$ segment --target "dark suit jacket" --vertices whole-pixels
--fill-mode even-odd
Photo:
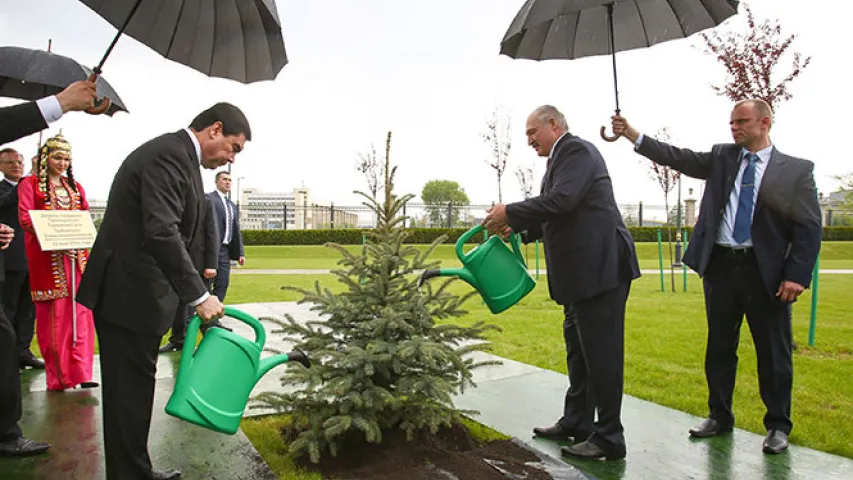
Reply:
[[[596,296],[640,275],[633,241],[623,222],[613,195],[611,180],[603,158],[593,144],[567,133],[557,144],[542,182],[541,194],[537,197],[507,205],[507,212],[511,227],[516,231],[527,230],[526,241],[543,238],[551,298],[560,304],[565,305]]]
[[[795,282],[808,287],[819,251],[822,234],[822,223],[813,174],[813,162],[782,154],[774,147],[762,179],[754,209],[751,235],[756,258],[767,291],[774,297],[782,280]],[[645,136],[637,152],[660,164],[668,165],[690,177],[707,180],[706,186],[693,236],[684,257],[684,262],[702,276],[706,272],[721,221],[739,170],[742,148],[733,144],[716,144],[710,152],[698,153],[685,149],[679,149]]]
[[[158,137],[142,145],[129,155],[117,172],[112,185],[105,214],[77,295],[77,301],[95,311],[96,322],[106,321],[136,332],[161,336],[169,329],[179,303],[189,303],[201,297],[206,290],[191,252],[203,248],[205,203],[199,164],[192,141],[184,130]]]
[[[4,179],[0,184],[0,223],[6,224],[15,230],[15,236],[7,249],[3,251],[4,262],[6,271],[27,271],[27,259],[24,246],[24,231],[19,224],[17,211],[18,205],[17,185],[13,185]]]
[[[225,199],[231,204],[233,215],[231,228],[233,232],[231,242],[228,247],[228,252],[230,260],[237,260],[244,255],[244,249],[239,224],[239,212],[235,204],[231,200]],[[219,242],[221,246],[225,233],[226,215],[225,208],[217,190],[206,194],[213,205],[220,236]]]
[[[0,108],[0,145],[10,142],[47,128],[47,124],[35,102],[29,102],[12,106]]]

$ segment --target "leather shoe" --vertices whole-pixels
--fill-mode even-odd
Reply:
[[[789,445],[788,435],[782,431],[773,429],[769,431],[762,445],[763,452],[771,454],[777,454],[787,449]]]
[[[535,427],[533,430],[535,436],[550,439],[561,440],[574,439],[578,441],[586,440],[590,436],[590,432],[586,432],[571,428],[565,427],[558,423],[548,427]]]
[[[152,470],[150,475],[151,480],[173,480],[181,478],[181,472],[177,470],[171,469],[169,470]]]
[[[625,449],[606,449],[589,441],[585,441],[574,445],[561,447],[561,452],[565,455],[579,458],[590,459],[599,459],[604,458],[607,460],[617,460],[625,458],[626,454]]]
[[[168,342],[157,350],[160,353],[170,353],[170,352],[182,350],[183,347],[182,343],[181,345],[170,342]]]
[[[13,440],[4,442],[0,442],[0,456],[20,457],[40,454],[43,453],[49,449],[51,445],[48,443],[35,441],[22,436]]]
[[[720,435],[731,432],[733,429],[732,425],[726,426],[711,418],[706,418],[702,423],[688,430],[691,436],[701,438],[705,438]]]
[[[19,365],[20,369],[24,369],[28,367],[41,370],[45,369],[45,365],[43,361],[37,358],[32,354],[27,355],[22,355],[19,359]]]

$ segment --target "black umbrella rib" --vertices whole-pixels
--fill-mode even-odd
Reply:
[[[575,38],[572,47],[573,51],[569,54],[569,59],[573,59],[577,57],[575,57],[575,51],[578,44],[578,36],[581,13],[579,10],[576,14],[576,20],[574,30],[575,34]]]
[[[686,31],[680,16],[673,6],[672,3],[673,0],[667,0],[665,3],[670,9],[681,31],[683,38],[687,38],[688,35]]]
[[[176,28],[174,28],[167,47],[165,51],[167,58],[171,54],[172,46],[177,35],[178,30],[177,26],[181,25],[181,20],[183,16],[184,12],[187,7],[187,3],[183,2],[177,18],[175,22]]]
[[[102,68],[106,60],[115,46],[118,40],[128,25],[142,1],[143,0],[137,0],[121,28],[117,32],[115,36],[104,55],[99,64],[93,69],[94,73],[100,75],[102,72]]]
[[[638,17],[641,23],[643,33],[646,39],[646,47],[652,46],[651,40],[649,38],[649,34],[646,28],[646,24],[645,19],[643,15],[642,10],[638,2],[634,1],[635,8],[637,9]]]

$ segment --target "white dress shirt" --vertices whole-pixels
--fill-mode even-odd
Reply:
[[[232,232],[231,232],[233,221],[233,210],[229,204],[228,200],[225,194],[217,189],[216,191],[223,205],[224,210],[225,214],[225,228],[223,233],[223,237],[222,244],[227,245],[231,243],[232,237]],[[229,222],[229,211],[231,217]]]
[[[194,146],[197,159],[198,163],[201,164],[201,147],[199,142],[194,133],[190,129],[186,128],[184,130],[189,136]],[[205,301],[210,296],[209,292],[205,291],[202,296],[188,304],[192,307],[194,307]]]
[[[56,96],[50,96],[35,101],[45,122],[49,124],[58,120],[62,117],[63,113],[61,106]]]

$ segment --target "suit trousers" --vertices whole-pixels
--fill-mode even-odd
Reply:
[[[11,323],[0,308],[0,442],[14,439],[20,437],[22,433],[18,424],[22,414],[21,384],[19,366],[19,357],[16,345],[16,333]]]
[[[625,451],[625,443],[621,421],[621,407],[623,391],[624,357],[624,332],[625,308],[630,288],[630,281],[626,281],[615,288],[590,298],[564,306],[564,336],[566,347],[570,386],[565,396],[564,414],[558,423],[564,427],[592,434],[589,441],[605,449]],[[596,410],[598,414],[598,420],[594,421]]]
[[[732,400],[738,364],[737,354],[741,325],[745,314],[753,338],[757,359],[760,395],[767,409],[764,422],[766,428],[790,433],[792,426],[790,415],[793,376],[791,304],[782,302],[771,296],[765,288],[754,253],[735,253],[716,246],[703,280],[708,328],[708,339],[705,361],[705,370],[709,393],[709,416],[726,426],[734,426]]]
[[[95,323],[99,339],[102,382],[102,401],[104,448],[107,480],[146,480],[150,478],[152,467],[147,445],[154,400],[156,365],[160,336],[142,334],[128,330],[107,321],[101,312],[95,311]]]
[[[216,276],[213,280],[212,293],[214,295],[224,304],[226,295],[230,280],[230,276],[231,260],[229,254],[229,245],[225,244],[221,244],[219,250],[217,272]]]
[[[35,309],[30,292],[28,271],[5,271],[5,279],[2,283],[2,304],[6,316],[13,326],[17,336],[17,351],[21,356],[31,355],[30,348],[34,334],[35,316]]]

